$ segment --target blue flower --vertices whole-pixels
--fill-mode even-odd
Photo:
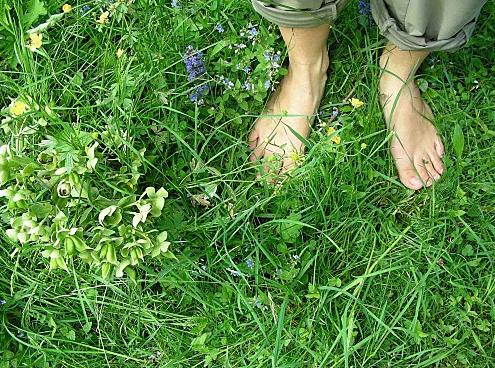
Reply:
[[[370,4],[368,1],[364,0],[360,0],[359,3],[359,14],[364,15],[370,15],[371,13],[371,9]]]
[[[91,10],[91,7],[88,5],[83,5],[80,10],[80,13],[83,15],[87,13]]]
[[[271,84],[271,82],[272,81],[268,80],[264,82],[264,86],[266,89],[270,88]]]
[[[171,5],[172,7],[177,9],[180,8],[180,4],[179,4],[178,0],[172,0],[171,3]]]
[[[337,117],[339,113],[339,109],[337,107],[333,107],[332,114],[334,117]]]
[[[219,23],[215,26],[215,30],[220,33],[223,33],[224,31],[224,30],[223,26]]]
[[[206,70],[203,59],[203,53],[195,50],[191,45],[186,48],[186,53],[184,57],[184,61],[188,75],[188,81],[192,81],[199,76],[205,73]]]
[[[267,51],[264,51],[263,55],[265,59],[266,61],[267,59],[267,61],[271,59],[271,55],[270,51],[266,50]]]
[[[258,35],[258,31],[256,27],[252,27],[250,28],[249,28],[247,32],[248,32],[251,37],[256,37]]]
[[[243,71],[246,73],[250,73],[251,71],[252,70],[250,66],[245,66],[247,67],[243,68]]]
[[[252,269],[254,266],[254,261],[251,259],[247,259],[246,262],[247,267],[250,269]]]
[[[242,89],[246,91],[254,91],[254,84],[247,81],[245,81],[242,86]]]
[[[207,93],[209,90],[209,86],[206,84],[205,84],[196,88],[196,89],[189,97],[190,101],[193,102],[201,104],[202,102],[202,97],[207,94]]]

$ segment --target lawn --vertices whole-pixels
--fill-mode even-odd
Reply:
[[[432,53],[417,76],[418,84],[433,110],[446,148],[446,175],[430,189],[414,192],[401,185],[387,149],[391,137],[385,130],[377,97],[377,59],[384,41],[368,16],[359,13],[357,0],[348,7],[332,29],[329,44],[331,67],[326,93],[304,156],[290,176],[275,184],[254,178],[261,169],[248,163],[247,135],[267,98],[287,69],[286,51],[276,29],[253,12],[249,1],[209,0],[184,1],[138,0],[96,0],[66,4],[53,0],[0,0],[0,368],[38,367],[495,367],[495,4],[491,1],[484,9],[470,44],[456,53]],[[354,97],[365,103],[359,108],[348,103]]]

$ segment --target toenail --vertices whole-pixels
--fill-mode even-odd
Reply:
[[[416,187],[419,186],[421,186],[421,181],[420,183],[419,179],[415,178],[412,178],[410,181],[411,184]]]

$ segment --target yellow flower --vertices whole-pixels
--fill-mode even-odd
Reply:
[[[29,46],[30,50],[34,52],[42,46],[42,34],[40,33],[33,33],[28,36],[30,37]]]
[[[303,163],[301,162],[304,162],[304,155],[296,150],[294,149],[288,154],[289,158],[295,165],[299,165]]]
[[[102,13],[97,21],[98,23],[103,24],[108,23],[109,19],[109,11],[106,11]]]
[[[62,11],[65,13],[70,13],[68,12],[72,11],[72,7],[71,5],[66,3],[66,5],[65,3],[62,7]]]
[[[355,108],[359,108],[363,106],[364,104],[365,103],[360,100],[356,98],[351,98],[349,101],[351,105]]]
[[[363,142],[362,144],[361,142],[361,150],[363,150],[367,148],[367,144]]]
[[[330,136],[331,136],[331,141],[338,145],[339,144],[341,143],[341,138],[339,135],[335,135],[336,130],[335,129],[335,128],[330,126],[330,127],[327,128],[327,135]]]
[[[18,100],[17,99],[11,107],[10,110],[11,115],[15,117],[19,116],[23,114],[28,110],[28,106],[22,101]]]
[[[121,56],[124,54],[124,50],[120,48],[119,48],[116,53],[117,58],[123,57]]]

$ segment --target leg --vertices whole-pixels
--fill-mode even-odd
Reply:
[[[336,18],[338,13],[345,7],[349,0],[252,0],[253,8],[268,20],[278,25],[288,49],[289,61],[288,73],[281,82],[277,90],[271,97],[262,116],[257,120],[249,138],[249,144],[253,152],[250,158],[253,161],[259,158],[268,157],[278,154],[283,157],[281,170],[286,171],[295,165],[290,157],[292,152],[302,152],[304,148],[299,136],[307,137],[310,132],[311,124],[322,97],[326,80],[326,73],[329,63],[326,43],[331,25]]]
[[[252,151],[251,160],[278,154],[282,156],[282,170],[290,169],[294,164],[290,158],[290,153],[294,151],[300,152],[304,150],[303,144],[291,130],[295,131],[303,137],[308,137],[313,117],[323,96],[326,74],[329,63],[326,43],[330,28],[328,24],[310,28],[291,28],[279,27],[288,50],[289,60],[288,73],[281,82],[277,90],[272,96],[262,116],[257,120],[249,138],[249,144]]]
[[[420,65],[429,53],[436,50],[454,50],[466,44],[473,31],[479,13],[486,0],[465,0],[453,6],[450,0],[387,0],[371,0],[372,14],[381,31],[389,40],[380,59],[380,66],[382,70],[380,81],[381,102],[387,126],[394,134],[391,144],[391,152],[396,164],[402,184],[411,189],[419,189],[425,186],[429,186],[440,177],[444,170],[441,158],[444,152],[442,143],[433,125],[433,113],[422,97],[413,79]]]

